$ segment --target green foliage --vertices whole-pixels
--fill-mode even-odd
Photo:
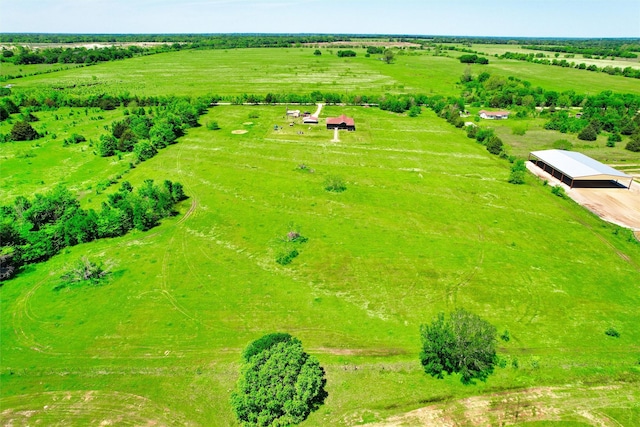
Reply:
[[[608,336],[615,337],[613,338],[618,338],[620,337],[620,333],[613,327],[610,327],[605,330],[605,334]]]
[[[154,146],[144,141],[139,143],[135,146],[133,151],[138,162],[143,162],[153,157],[157,154],[157,150]]]
[[[64,286],[79,283],[87,283],[93,285],[99,285],[106,277],[110,273],[110,269],[101,263],[95,263],[91,261],[85,256],[78,260],[70,270],[60,277],[63,280]],[[57,287],[56,290],[58,290],[62,287]]]
[[[626,143],[625,149],[634,152],[640,152],[640,132],[638,132],[631,136],[630,140]]]
[[[352,50],[338,50],[337,52],[337,56],[340,57],[354,57],[356,56],[356,52]]]
[[[116,150],[118,142],[116,138],[111,135],[106,134],[100,136],[100,140],[97,147],[98,155],[102,157],[109,157],[115,155]]]
[[[499,155],[503,150],[504,145],[502,141],[499,137],[493,135],[489,137],[488,137],[485,144],[486,146],[487,151],[495,155]]]
[[[598,133],[596,129],[591,125],[587,125],[578,135],[578,139],[586,141],[593,141],[597,140]]]
[[[416,117],[421,114],[421,107],[417,105],[413,105],[409,110],[409,117]]]
[[[485,381],[492,372],[497,361],[496,348],[496,328],[485,320],[472,313],[460,309],[451,313],[447,320],[443,312],[429,324],[421,325],[420,330],[422,345],[420,360],[426,372],[432,376],[442,379],[445,374],[460,373],[462,384],[473,384],[476,379]]]
[[[514,135],[521,136],[525,135],[527,130],[527,126],[525,125],[522,125],[518,126],[514,126],[512,129],[512,134]]]
[[[458,58],[459,59],[461,63],[465,63],[472,64],[472,63],[481,64],[485,65],[489,63],[488,59],[484,57],[479,57],[478,55],[472,54],[465,54],[467,55],[463,55]]]
[[[553,143],[552,145],[554,149],[567,150],[571,150],[573,149],[573,145],[570,141],[562,139],[563,140],[558,140]]]
[[[7,269],[12,273],[25,264],[44,261],[56,254],[63,248],[92,241],[100,238],[121,236],[134,228],[145,231],[156,225],[160,219],[174,214],[173,205],[185,197],[181,184],[165,181],[163,187],[155,186],[152,180],[146,180],[136,193],[126,180],[118,192],[108,195],[109,202],[103,204],[100,212],[81,209],[79,201],[64,186],[58,186],[46,194],[36,194],[33,199],[20,196],[10,205],[0,207],[0,253],[6,265],[0,272],[1,277],[9,278],[13,275]],[[85,271],[94,271],[90,264],[85,263]]]
[[[508,182],[513,184],[520,185],[525,183],[525,176],[527,168],[524,160],[518,158],[513,164],[511,168],[510,178],[509,176]]]
[[[559,197],[564,199],[568,198],[568,195],[566,193],[566,192],[562,186],[558,185],[554,186],[552,186],[551,191],[551,193]]]
[[[389,49],[385,49],[384,52],[383,59],[385,63],[390,64],[394,61],[395,57],[395,54],[393,50]]]
[[[252,357],[264,351],[269,349],[276,344],[283,342],[289,342],[296,339],[287,333],[271,333],[273,334],[268,334],[250,343],[245,349],[242,354],[242,356],[245,362],[249,362]]]
[[[320,366],[318,360],[304,352],[300,341],[286,334],[270,334],[250,344],[244,352],[240,376],[231,397],[231,404],[238,420],[245,426],[285,426],[299,424],[322,405],[328,395],[325,389],[326,382],[324,369]]]
[[[506,328],[503,333],[500,335],[500,339],[501,339],[505,342],[509,342],[510,340],[510,334],[508,330]]]
[[[10,132],[10,136],[13,141],[28,141],[37,139],[42,136],[31,126],[29,122],[25,121],[17,121],[13,126]]]
[[[315,55],[313,56],[321,56],[322,54],[322,52],[318,49],[316,49],[313,54]]]
[[[66,146],[73,144],[77,144],[86,141],[86,138],[82,135],[77,134],[73,133],[71,136],[63,141],[63,145]]]
[[[206,126],[207,128],[208,129],[213,131],[214,130],[219,130],[220,128],[218,124],[218,122],[214,121],[209,121]]]
[[[288,265],[299,255],[299,251],[295,248],[290,248],[286,247],[279,250],[276,256],[276,262],[281,265]]]
[[[347,187],[344,181],[340,176],[330,175],[325,178],[324,185],[325,190],[331,192],[337,192],[337,193],[345,191]]]

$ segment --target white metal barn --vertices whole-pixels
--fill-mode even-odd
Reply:
[[[554,149],[552,150],[535,151],[530,153],[529,160],[548,173],[573,188],[574,186],[587,187],[623,187],[630,188],[633,181],[633,177],[604,164],[581,153]],[[620,179],[624,181],[624,184],[620,183]]]

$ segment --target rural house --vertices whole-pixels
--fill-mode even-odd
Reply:
[[[482,110],[479,112],[479,116],[483,119],[497,120],[504,119],[508,119],[510,112],[506,111],[497,111],[493,112]]]
[[[344,114],[339,117],[335,118],[328,118],[326,123],[327,129],[345,129],[349,131],[355,131],[355,123],[354,119],[346,116]]]

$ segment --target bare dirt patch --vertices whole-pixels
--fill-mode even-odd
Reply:
[[[636,232],[640,231],[640,184],[635,180],[629,189],[619,188],[570,188],[538,167],[528,162],[527,166],[530,171],[541,178],[547,180],[553,186],[559,185],[563,187],[571,198],[597,215],[604,220],[633,230]]]
[[[235,134],[244,134],[248,133],[248,130],[234,130],[230,133]]]
[[[253,125],[253,122],[249,121],[248,122],[244,122],[243,125],[248,125],[246,126]]]
[[[631,409],[637,407],[638,403],[632,391],[636,385],[620,384],[612,388],[571,386],[557,387],[540,387],[517,391],[502,392],[489,395],[479,396],[427,406],[407,413],[389,418],[381,422],[366,425],[370,427],[411,426],[439,426],[480,425],[512,425],[532,421],[550,421],[571,420],[597,426],[615,426],[620,424],[599,412],[611,406],[621,409]]]

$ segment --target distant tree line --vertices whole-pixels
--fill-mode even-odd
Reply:
[[[522,46],[523,49],[536,50],[574,54],[579,54],[591,56],[611,57],[630,58],[636,58],[639,56],[631,51],[640,51],[640,44],[625,44],[620,45],[607,46],[579,45],[559,45],[549,46],[536,44],[532,45],[526,45]]]
[[[44,64],[53,64],[57,63],[70,64],[91,64],[130,58],[137,55],[153,53],[172,50],[170,46],[165,46],[161,48],[143,48],[136,46],[130,46],[126,48],[122,48],[114,46],[110,47],[96,48],[88,49],[84,47],[66,48],[59,47],[39,49],[31,49],[20,46],[16,52],[4,49],[2,57],[4,62],[12,62],[17,65]]]
[[[103,203],[100,211],[81,209],[79,200],[65,187],[59,186],[44,194],[36,194],[32,199],[20,195],[12,204],[0,206],[0,281],[10,279],[24,265],[45,261],[66,247],[88,242],[101,238],[122,236],[132,229],[145,231],[157,225],[160,219],[174,214],[174,204],[186,198],[181,183],[166,181],[160,186],[154,185],[153,180],[147,180],[136,190],[126,181],[122,182],[120,189],[115,193],[108,195],[108,201]]]
[[[624,68],[618,67],[614,67],[609,65],[602,67],[592,64],[588,65],[584,63],[569,62],[565,59],[552,58],[554,59],[544,58],[544,54],[540,53],[520,53],[506,52],[498,57],[503,58],[512,59],[546,65],[558,66],[568,68],[572,68],[596,72],[603,72],[611,75],[615,75],[632,78],[636,78],[640,79],[640,69],[638,69],[628,66]]]

